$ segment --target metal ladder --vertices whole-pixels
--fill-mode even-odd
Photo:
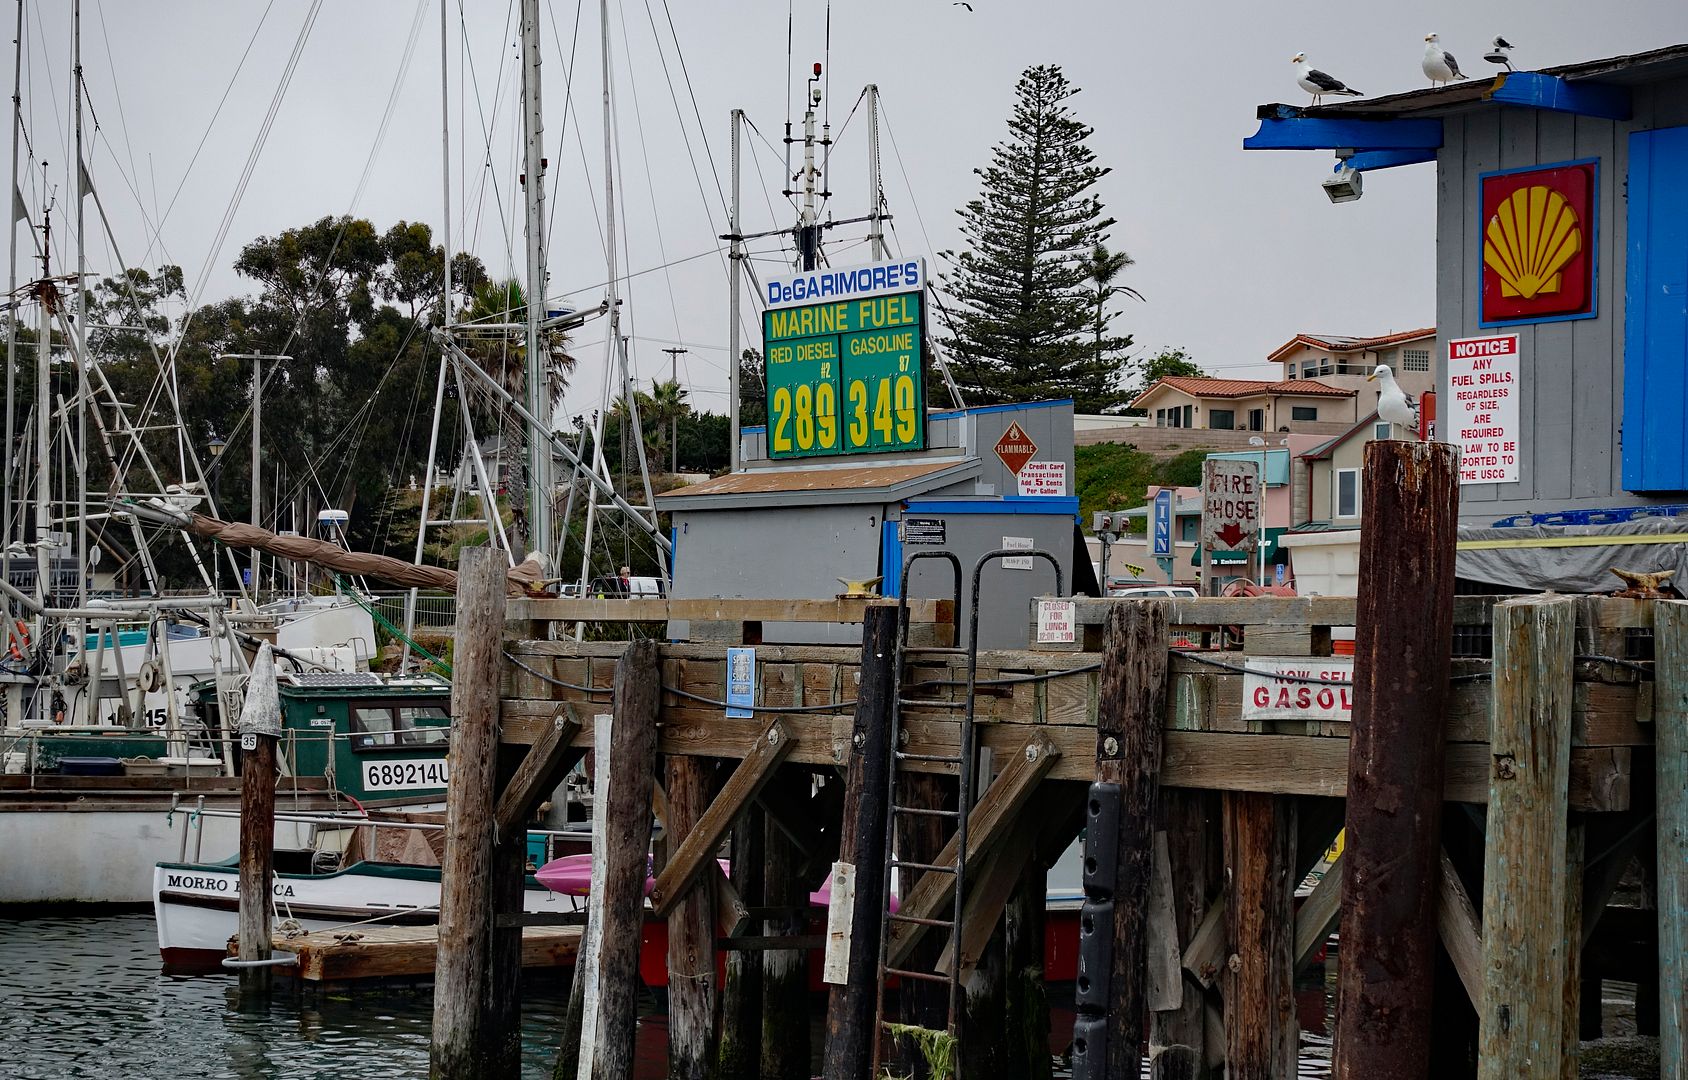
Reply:
[[[889,1029],[885,1014],[886,985],[892,977],[944,984],[948,989],[946,1031],[956,1044],[954,1080],[960,1080],[960,1047],[962,1032],[961,958],[959,954],[959,935],[967,893],[968,812],[975,801],[974,787],[978,748],[974,719],[978,658],[979,602],[983,569],[992,560],[1015,557],[1047,560],[1055,572],[1055,595],[1061,595],[1064,583],[1061,565],[1054,555],[1041,549],[995,549],[980,556],[973,568],[966,645],[916,647],[908,644],[909,621],[908,596],[912,568],[920,560],[939,559],[950,564],[955,578],[952,641],[959,637],[962,568],[959,558],[947,549],[909,553],[901,569],[890,722],[891,794],[887,807],[884,887],[876,1001],[876,1034],[872,1056],[872,1075],[879,1076],[884,1033]],[[905,665],[911,652],[924,656],[965,656],[967,661],[966,693],[961,701],[907,700],[902,696]],[[898,922],[945,931],[957,937],[957,948],[948,972],[893,967],[889,962],[890,930]],[[960,784],[956,810],[903,806],[896,801],[896,778],[904,762],[955,766]],[[893,878],[898,869],[953,875],[952,908],[949,918],[928,918],[891,911]],[[953,865],[937,865],[898,858],[895,843],[898,820],[909,816],[955,820],[956,859]],[[903,750],[902,714],[905,706],[923,709],[957,709],[961,711],[956,755],[914,753]]]

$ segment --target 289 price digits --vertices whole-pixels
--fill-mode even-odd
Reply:
[[[771,396],[770,406],[773,422],[770,433],[771,449],[777,453],[790,453],[794,448],[800,451],[833,450],[837,448],[838,432],[837,395],[833,382],[825,381],[814,384],[800,384],[794,388],[776,387]]]

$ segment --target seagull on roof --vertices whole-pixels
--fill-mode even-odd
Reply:
[[[1360,92],[1347,86],[1339,80],[1322,71],[1312,68],[1307,62],[1304,53],[1297,53],[1292,59],[1296,72],[1298,85],[1312,95],[1314,105],[1318,105],[1324,95],[1352,96],[1362,96]]]
[[[1378,365],[1366,380],[1380,382],[1380,390],[1377,406],[1378,419],[1391,424],[1391,435],[1396,425],[1404,426],[1411,432],[1416,430],[1416,417],[1412,401],[1395,381],[1392,370],[1388,365]]]
[[[1513,70],[1509,55],[1510,51],[1514,46],[1499,35],[1493,39],[1490,52],[1484,55],[1484,59],[1490,63],[1503,66],[1509,71]]]
[[[1424,36],[1426,46],[1422,62],[1422,71],[1436,85],[1441,85],[1453,80],[1467,78],[1460,71],[1454,56],[1446,51],[1439,45],[1439,35],[1433,32]]]

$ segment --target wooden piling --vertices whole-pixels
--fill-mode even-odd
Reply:
[[[690,887],[668,916],[669,1080],[709,1080],[713,1073],[717,996],[715,925],[713,875]],[[672,845],[690,833],[709,805],[709,760],[700,757],[671,756],[667,760],[667,818],[664,826]]]
[[[1138,1076],[1142,1067],[1143,1038],[1146,1026],[1145,943],[1164,717],[1168,690],[1168,617],[1165,605],[1154,600],[1114,607],[1105,629],[1097,725],[1097,782],[1120,786],[1120,799],[1112,896],[1114,907],[1112,966],[1108,983],[1107,1076]]]
[[[762,952],[758,951],[735,950],[728,952],[722,996],[717,1075],[722,1079],[759,1076],[760,1056]],[[763,904],[763,860],[764,812],[758,804],[750,804],[741,814],[732,831],[730,881],[743,902],[751,907]]]
[[[823,1070],[825,1080],[859,1080],[868,1073],[878,1033],[875,1029],[877,970],[883,918],[881,909],[885,878],[886,807],[890,799],[890,722],[893,704],[897,613],[893,607],[868,608],[864,625],[860,675],[847,769],[839,856],[831,885],[834,906],[839,905],[842,890],[852,897],[845,962],[845,981],[830,988]]]
[[[1456,449],[1449,443],[1388,441],[1366,445],[1362,490],[1367,527],[1362,533],[1345,828],[1347,837],[1341,885],[1343,939],[1335,1075],[1340,1080],[1416,1080],[1426,1075],[1431,1049],[1431,1017],[1435,967],[1437,891],[1444,764],[1444,726],[1425,719],[1444,715],[1450,666],[1459,488]]]
[[[1175,936],[1171,944],[1182,952],[1200,926],[1210,904],[1210,884],[1218,875],[1211,866],[1216,832],[1215,797],[1212,793],[1186,789],[1167,788],[1160,791],[1161,815],[1168,854],[1167,869],[1174,926],[1161,929]],[[1206,993],[1200,980],[1181,968],[1176,1005],[1169,996],[1158,1003],[1152,1001],[1149,1048],[1150,1080],[1196,1080],[1205,1075],[1204,1064],[1206,1053]]]
[[[1688,1076],[1688,1038],[1681,1004],[1688,999],[1688,605],[1676,601],[1655,604],[1655,672],[1654,725],[1656,729],[1657,871],[1657,915],[1659,922],[1659,963],[1658,998],[1660,1009],[1660,1076]]]
[[[430,1065],[430,1080],[469,1080],[489,1072],[489,1033],[487,1029],[494,908],[492,875],[496,768],[500,733],[499,702],[507,561],[503,552],[487,547],[465,548],[460,561],[457,607],[457,640],[451,697],[452,727],[447,761],[451,779],[446,798],[446,845],[441,865],[440,942],[437,960]]]
[[[806,953],[802,948],[770,949],[763,953],[762,1080],[808,1080],[811,1074],[807,987]],[[764,842],[766,904],[781,914],[764,922],[764,934],[777,938],[796,938],[806,933],[809,889],[800,874],[803,857],[778,814],[767,814]],[[790,768],[776,770],[768,785],[782,801],[797,800],[799,805],[807,804],[811,781],[808,773]]]
[[[632,1075],[640,981],[638,967],[651,830],[658,715],[662,695],[659,649],[655,640],[641,639],[630,643],[616,664],[607,759],[596,762],[603,775],[603,798],[594,805],[594,814],[603,816],[602,844],[595,852],[591,918],[598,924],[590,957],[584,955],[575,976],[587,978],[579,1074],[582,1080],[630,1080]]]
[[[271,891],[273,874],[275,786],[277,771],[277,737],[265,734],[253,734],[254,748],[246,749],[243,732],[241,807],[239,830],[240,901],[239,906],[239,955],[242,960],[265,960],[271,957]],[[270,993],[272,970],[268,965],[242,968],[238,977],[241,1001],[260,1000]]]
[[[1293,797],[1230,791],[1223,794],[1225,857],[1232,887],[1226,909],[1228,958],[1222,972],[1227,1076],[1235,1080],[1279,1080],[1296,1075],[1298,1039],[1293,989],[1293,902],[1296,853],[1296,809]]]
[[[1564,597],[1540,596],[1504,601],[1493,608],[1494,672],[1490,735],[1492,759],[1489,787],[1483,904],[1484,985],[1480,1010],[1479,1079],[1490,1080],[1522,1076],[1557,1077],[1562,1070],[1563,994],[1568,962],[1565,954],[1567,822],[1576,601]]]

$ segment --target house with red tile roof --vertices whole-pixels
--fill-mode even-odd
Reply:
[[[1336,434],[1346,430],[1357,420],[1356,391],[1319,380],[1292,379],[1288,380],[1225,379],[1164,376],[1133,401],[1131,407],[1144,410],[1154,426],[1266,432],[1285,432]]]
[[[1360,417],[1375,407],[1379,390],[1376,383],[1366,381],[1378,365],[1389,366],[1402,389],[1414,400],[1435,387],[1439,365],[1435,326],[1368,337],[1331,334],[1300,333],[1267,356],[1269,362],[1283,364],[1285,380],[1316,379],[1324,384],[1354,390]]]

